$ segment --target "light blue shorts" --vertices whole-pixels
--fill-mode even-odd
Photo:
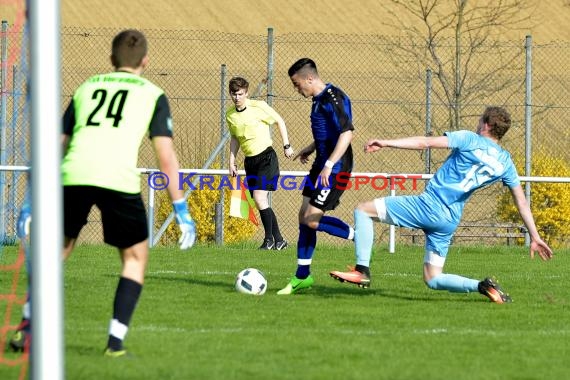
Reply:
[[[425,248],[426,252],[432,251],[445,258],[453,235],[459,223],[450,213],[448,208],[425,194],[417,196],[392,196],[384,198],[386,207],[387,214],[391,220],[392,224],[403,227],[419,229],[423,230],[426,236]]]

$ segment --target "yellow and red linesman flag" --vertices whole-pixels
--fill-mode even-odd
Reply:
[[[255,204],[248,189],[241,178],[237,177],[232,178],[232,188],[230,204],[230,210],[229,215],[232,216],[247,219],[257,226],[259,225],[255,212],[256,210]]]

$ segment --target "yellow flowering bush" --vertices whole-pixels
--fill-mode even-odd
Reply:
[[[221,176],[212,176],[211,186],[198,184],[188,198],[188,202],[191,215],[196,223],[197,229],[197,241],[202,242],[211,242],[215,241],[215,208],[221,197],[222,191],[224,191],[224,242],[229,243],[242,241],[251,239],[257,230],[257,226],[247,220],[229,216],[231,193],[230,189],[226,186],[220,186]],[[156,191],[155,228],[159,228],[164,222],[168,216],[172,211],[172,205],[166,191]],[[174,245],[181,234],[174,220],[167,228],[159,242],[164,245]]]
[[[539,233],[544,240],[554,247],[558,247],[565,244],[570,234],[570,184],[564,183],[542,183],[532,182],[531,187],[531,207]],[[532,176],[570,177],[570,167],[564,160],[539,154],[532,157]],[[504,221],[520,222],[520,218],[509,191],[505,190],[498,198],[498,218]],[[514,160],[520,174],[524,171],[523,159],[519,158]]]

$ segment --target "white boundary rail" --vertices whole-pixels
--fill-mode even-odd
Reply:
[[[147,208],[148,214],[149,238],[149,243],[151,247],[155,245],[168,225],[173,221],[174,215],[172,211],[159,230],[156,237],[154,231],[154,202],[156,190],[152,187],[148,185],[148,201]],[[433,174],[392,173],[385,173],[357,172],[353,172],[350,178],[359,177],[364,177],[373,178],[375,177],[391,179],[403,179],[428,180],[432,178]],[[519,176],[521,182],[542,183],[570,183],[570,177],[550,177],[528,176]],[[188,174],[195,174],[194,180],[198,180],[201,175],[228,175],[227,169],[181,169],[179,173]],[[389,237],[389,249],[390,253],[395,253],[395,242],[396,238],[395,231],[396,226],[390,226]],[[281,171],[279,175],[302,178],[307,175],[309,171]],[[30,167],[24,166],[4,166],[0,165],[0,171],[28,171]],[[158,169],[148,168],[139,168],[140,172],[148,177],[149,174],[160,172]],[[396,186],[391,186],[390,195],[396,195]],[[185,193],[186,198],[192,190],[189,188]],[[239,170],[238,175],[245,175],[245,171]]]
[[[155,237],[153,226],[154,226],[154,197],[155,189],[149,186],[148,203],[148,211],[149,241],[150,247],[154,246],[164,232],[166,228],[172,221],[174,217],[173,211],[171,212]],[[430,180],[434,174],[386,173],[353,172],[350,178],[359,177],[365,177],[372,178],[376,177],[390,179],[391,183],[395,179]],[[570,177],[549,177],[519,176],[521,182],[552,183],[570,183]],[[227,169],[182,169],[179,173],[188,174],[195,174],[194,180],[198,180],[200,175],[228,175]],[[391,225],[389,228],[389,253],[395,253],[396,231],[396,227]],[[279,175],[302,178],[307,175],[308,171],[281,171]],[[148,175],[159,172],[159,169],[140,168],[141,173]],[[390,195],[396,195],[396,186],[391,186]],[[245,171],[241,170],[237,173],[245,176]],[[193,190],[189,189],[185,193],[186,197]]]

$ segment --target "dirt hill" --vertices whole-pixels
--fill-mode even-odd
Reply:
[[[173,29],[210,30],[226,32],[264,35],[268,27],[273,27],[276,33],[309,32],[352,34],[371,34],[394,35],[394,31],[387,28],[386,22],[391,17],[381,4],[390,3],[384,0],[319,0],[310,2],[302,0],[273,1],[267,0],[162,0],[140,0],[136,2],[111,0],[63,0],[62,5],[62,25],[67,26],[102,27],[134,27],[146,29]],[[533,7],[531,14],[531,21],[526,29],[509,32],[509,39],[523,39],[525,35],[532,34],[536,44],[557,40],[570,41],[570,0],[550,0],[546,1],[530,0]],[[406,15],[402,14],[402,18],[406,20]]]
[[[385,25],[393,18],[382,5],[390,2],[383,0],[320,0],[309,2],[301,0],[274,1],[266,0],[140,0],[136,2],[111,0],[62,0],[61,5],[61,26],[104,27],[154,29],[210,30],[223,32],[265,35],[268,27],[273,27],[276,33],[282,34],[295,32],[345,34],[366,34],[395,35],[395,31]],[[531,0],[530,23],[524,29],[510,31],[507,38],[512,39],[523,39],[525,35],[532,34],[535,43],[545,43],[556,40],[570,41],[570,0]],[[0,0],[0,19],[8,21],[9,25],[21,24],[25,0]],[[412,22],[406,14],[402,14],[401,19]]]

